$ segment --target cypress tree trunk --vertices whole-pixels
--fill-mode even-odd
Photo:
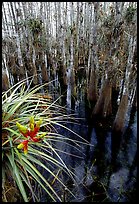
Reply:
[[[119,105],[117,113],[113,124],[112,131],[112,137],[111,135],[112,139],[112,165],[114,172],[116,169],[115,170],[116,166],[116,161],[117,157],[121,142],[121,140],[124,129],[125,122],[127,110],[128,108],[128,94],[124,94],[122,97],[121,102],[120,100],[120,105]]]
[[[7,74],[5,70],[2,70],[2,92],[5,91],[7,91],[8,90],[10,86],[9,81]]]
[[[122,132],[124,127],[126,116],[128,105],[128,94],[124,94],[126,95],[123,95],[121,101],[120,100],[120,105],[119,105],[115,120],[114,121],[113,128],[113,132],[123,133]]]
[[[102,89],[98,100],[94,108],[93,113],[94,116],[97,116],[101,118],[101,117],[105,117],[110,116],[112,112],[111,101],[112,83],[111,85],[111,83],[108,78],[104,83]]]
[[[97,29],[98,17],[99,6],[99,2],[95,2],[94,5],[94,19],[92,33],[93,31],[92,35],[91,50],[92,50],[90,58],[91,57],[92,57],[90,61],[91,63],[91,71],[89,83],[88,92],[88,98],[91,102],[95,103],[97,99],[97,77],[96,73],[98,69],[98,53],[97,36],[97,31],[98,33]]]
[[[63,45],[64,44],[63,39],[62,27],[61,18],[61,4],[62,3],[59,2],[55,3],[55,13],[57,17],[56,20],[56,31],[57,29],[56,38],[57,44],[56,55],[57,67],[57,71],[59,78],[60,86],[61,88],[61,92],[64,93],[66,92],[67,85],[66,74],[66,68],[64,64],[64,60]]]
[[[110,5],[106,2],[102,3],[96,2],[92,3],[88,2],[40,2],[40,9],[36,8],[37,2],[7,2],[8,7],[3,4],[3,14],[4,16],[3,29],[8,31],[7,34],[12,38],[9,38],[9,42],[6,42],[6,50],[3,55],[6,59],[5,61],[11,76],[14,76],[14,83],[26,77],[26,68],[28,72],[27,77],[41,73],[42,77],[42,82],[48,81],[48,74],[51,79],[56,79],[58,74],[60,83],[66,90],[67,80],[66,75],[67,77],[66,67],[70,74],[70,79],[72,95],[76,96],[77,88],[77,82],[80,87],[78,78],[82,75],[77,76],[77,72],[79,64],[85,65],[87,60],[88,66],[86,69],[86,78],[88,99],[96,104],[99,91],[98,88],[98,84],[104,89],[107,79],[112,79],[112,87],[113,91],[112,96],[112,101],[115,101],[115,107],[117,102],[117,97],[119,88],[123,79],[123,88],[120,93],[121,97],[127,90],[130,96],[131,93],[131,101],[133,96],[136,77],[132,67],[134,63],[133,55],[136,42],[136,13],[130,21],[127,19],[132,17],[132,12],[126,20],[126,11],[131,12],[131,7],[128,11],[128,6],[134,7],[136,3],[126,4],[123,2],[115,2]],[[111,83],[109,83],[108,92],[102,91],[101,92],[97,103],[104,106],[100,108],[96,105],[94,113],[97,112],[104,117],[106,115],[110,115],[111,111]],[[34,21],[40,19],[42,20],[43,29],[37,33],[33,33],[29,25],[30,18]],[[38,83],[38,77],[34,78],[33,84]],[[40,43],[44,40],[44,46]],[[108,74],[110,70],[112,74]],[[114,106],[114,102],[112,102],[112,106]]]
[[[88,97],[89,101],[95,104],[97,100],[98,95],[97,92],[97,87],[96,78],[96,74],[94,70],[91,70],[90,81],[88,91]]]

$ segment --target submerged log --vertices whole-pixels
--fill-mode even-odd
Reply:
[[[114,119],[113,130],[115,132],[122,132],[124,127],[125,119],[128,106],[128,95],[126,94],[124,95],[123,95],[118,109],[115,120]]]

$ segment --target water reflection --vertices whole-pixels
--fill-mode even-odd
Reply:
[[[86,103],[85,90],[81,88],[82,86],[78,89],[77,99],[73,99],[71,95],[71,87],[69,83],[67,90],[66,100],[62,101],[63,105],[67,105],[67,113],[74,113],[77,118],[85,118],[78,120],[79,124],[67,124],[67,127],[76,132],[85,139],[89,141],[92,146],[82,146],[80,153],[71,142],[72,146],[62,143],[57,143],[58,148],[70,154],[59,153],[63,160],[74,173],[75,173],[76,177],[75,178],[78,185],[76,185],[67,178],[63,176],[63,180],[65,184],[70,183],[68,187],[75,193],[77,198],[73,198],[69,195],[65,196],[68,201],[81,202],[101,202],[105,201],[110,202],[124,202],[133,200],[136,195],[136,189],[137,181],[136,183],[137,173],[137,130],[136,126],[137,122],[136,115],[136,110],[132,109],[128,113],[130,113],[128,123],[127,123],[123,133],[112,132],[110,128],[107,127],[108,120],[101,121],[97,121],[91,118],[91,111]],[[58,132],[63,135],[72,139],[76,139],[76,136],[70,132],[62,129],[58,129]],[[73,157],[72,154],[80,156],[82,158]],[[70,107],[72,110],[68,111]]]
[[[111,174],[110,178],[108,191],[111,198],[112,202],[126,202],[131,200],[135,200],[135,198],[131,196],[135,195],[134,196],[136,195],[136,182],[137,174],[136,176],[137,160],[137,145],[136,136],[137,138],[136,129],[136,121],[135,117],[136,113],[135,110],[131,109],[128,125],[125,129],[124,133],[119,135],[115,133],[112,134],[112,141],[113,139],[112,146],[112,167]]]
[[[94,128],[90,126],[89,132],[91,133],[90,143],[94,145],[94,147],[91,147],[87,153],[88,154],[87,159],[88,168],[90,168],[92,162],[96,159],[94,166],[91,172],[92,177],[97,178],[97,181],[92,181],[90,178],[90,182],[88,188],[91,188],[91,192],[94,192],[94,197],[96,200],[95,194],[99,188],[98,186],[97,190],[94,190],[99,182],[103,183],[106,187],[105,195],[108,200],[114,202],[126,202],[131,200],[135,200],[136,193],[136,189],[137,181],[136,183],[137,173],[137,140],[136,142],[137,134],[136,122],[137,123],[136,117],[136,113],[135,109],[131,109],[128,124],[123,133],[121,132],[113,132],[105,130],[99,123],[96,123]],[[101,189],[99,193],[101,194]],[[101,195],[99,200],[101,200]],[[97,127],[96,124],[99,124]],[[104,188],[103,191],[104,194]]]

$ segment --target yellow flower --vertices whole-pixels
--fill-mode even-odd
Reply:
[[[39,128],[40,128],[40,126],[42,123],[42,119],[41,119],[37,122],[36,123],[36,127]]]
[[[23,142],[22,144],[21,142],[17,147],[18,149],[22,149],[24,146]]]
[[[35,124],[34,118],[32,115],[30,118],[29,125],[29,129],[25,126],[24,126],[17,122],[16,123],[17,126],[22,135],[28,139],[23,141],[16,147],[19,149],[23,149],[25,155],[26,154],[28,153],[28,142],[30,141],[37,142],[41,141],[41,137],[42,138],[47,134],[46,132],[41,134],[40,136],[38,135],[37,137],[38,132],[40,128],[40,126],[42,123],[42,119],[41,119],[37,122]]]
[[[16,147],[19,149],[23,149],[24,150],[24,154],[27,154],[28,152],[28,142],[30,141],[27,140],[25,140]]]
[[[32,123],[30,123],[30,130],[33,131],[34,131],[34,124]]]
[[[30,118],[30,123],[29,127],[30,125],[30,130],[33,131],[34,131],[34,117],[32,115]]]
[[[24,153],[25,155],[29,152],[28,151],[27,149],[24,149]]]
[[[19,130],[24,133],[27,133],[28,129],[28,128],[24,126],[17,122],[16,123],[16,124]]]
[[[30,123],[33,124],[34,124],[34,117],[32,115],[30,118]]]

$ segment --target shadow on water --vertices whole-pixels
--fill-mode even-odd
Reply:
[[[66,143],[61,143],[57,142],[56,146],[68,154],[59,154],[67,165],[76,176],[75,179],[77,185],[72,181],[64,174],[62,176],[63,181],[76,196],[76,199],[63,190],[65,198],[64,201],[85,202],[127,202],[136,200],[137,178],[137,111],[133,108],[128,111],[128,121],[126,121],[125,128],[123,133],[112,132],[111,127],[111,117],[103,120],[96,120],[93,118],[91,118],[91,111],[87,103],[86,98],[86,92],[81,83],[78,90],[77,99],[73,98],[70,94],[70,90],[68,90],[65,96],[62,100],[62,106],[67,106],[68,108],[72,108],[72,111],[68,109],[67,113],[74,113],[77,118],[84,118],[77,120],[78,124],[71,123],[67,123],[67,127],[74,131],[78,134],[85,139],[90,142],[91,146],[84,145],[83,144],[79,152],[75,147],[75,146],[71,141],[68,146]],[[62,134],[71,139],[78,139],[73,133],[66,130],[62,128],[58,128],[58,132]],[[56,186],[57,191],[59,191],[59,187]],[[72,156],[77,154],[77,157]]]
[[[125,129],[123,133],[118,133],[112,132],[112,151],[111,156],[112,154],[111,165],[111,169],[110,178],[108,184],[108,191],[112,201],[115,202],[125,202],[134,201],[135,203],[137,196],[136,198],[137,172],[137,121],[136,116],[137,118],[137,113],[135,109],[133,108],[128,114],[130,113],[128,124]]]

